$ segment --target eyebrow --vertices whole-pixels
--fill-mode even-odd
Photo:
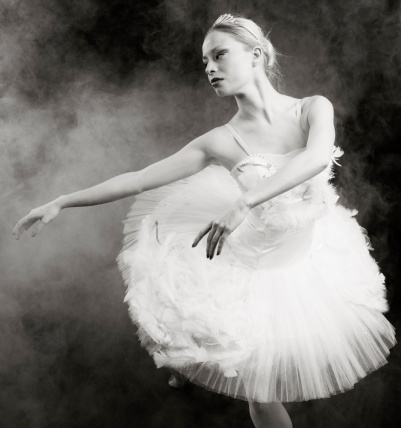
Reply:
[[[218,46],[217,46],[211,50],[212,53],[218,49],[224,46],[225,45],[220,45]],[[208,59],[204,56],[203,55],[202,60]]]

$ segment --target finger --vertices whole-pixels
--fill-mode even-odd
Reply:
[[[20,238],[23,232],[31,227],[38,219],[30,215],[27,216],[20,220],[15,228],[17,236],[16,237],[17,241]]]
[[[226,229],[224,233],[222,235],[219,241],[219,242],[216,255],[220,255],[225,242],[228,237],[230,233],[227,229]]]
[[[15,239],[18,239],[19,238],[18,235],[19,230],[20,226],[18,222],[17,224],[14,228],[12,234],[14,235]]]
[[[207,241],[206,248],[207,257],[210,257],[211,253],[210,254],[211,244],[216,232],[220,227],[219,223],[215,222],[213,222],[212,227],[208,235]]]
[[[15,226],[12,233],[14,235],[16,235],[18,230],[20,226],[20,220]]]
[[[23,217],[23,218],[19,220],[17,224],[15,226],[13,230],[13,235],[17,235],[20,229],[22,228],[25,223],[27,217]]]
[[[214,222],[213,228],[212,229],[209,234],[208,238],[207,247],[207,253],[209,258],[213,257],[215,247],[221,235],[224,231],[225,226],[225,222]]]
[[[209,252],[209,258],[211,259],[213,258],[215,249],[218,243],[224,232],[224,229],[225,228],[221,227],[217,229],[210,243]]]
[[[24,231],[26,231],[32,227],[38,220],[39,219],[32,219],[31,221],[24,226]]]
[[[196,247],[196,246],[205,235],[211,230],[212,226],[212,222],[210,222],[205,228],[200,231],[193,242],[192,247]]]
[[[45,227],[46,223],[42,222],[44,221],[39,220],[38,224],[36,228],[37,229],[33,231],[31,235],[33,237],[37,236],[44,227]]]

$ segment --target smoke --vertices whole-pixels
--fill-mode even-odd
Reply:
[[[122,221],[132,201],[128,199],[105,205],[65,211],[36,237],[14,241],[11,232],[16,222],[31,209],[62,195],[93,185],[121,173],[137,170],[177,151],[193,138],[229,120],[236,110],[233,100],[217,99],[205,78],[201,57],[202,36],[220,13],[242,13],[268,28],[273,45],[283,54],[281,61],[286,93],[298,98],[321,93],[333,102],[336,112],[337,143],[345,150],[336,178],[344,205],[358,208],[358,220],[368,229],[375,250],[374,254],[387,277],[390,303],[397,305],[396,281],[399,276],[399,245],[394,236],[398,220],[399,110],[400,84],[398,73],[400,63],[398,2],[367,1],[347,2],[277,1],[221,2],[97,0],[0,0],[0,114],[1,138],[0,179],[1,343],[0,361],[2,426],[57,427],[87,426],[162,427],[170,416],[177,426],[243,426],[248,423],[246,405],[193,388],[186,395],[171,395],[166,386],[167,372],[155,371],[153,362],[137,343],[123,301],[124,291],[115,260],[122,243]],[[311,426],[299,413],[299,426]],[[327,410],[327,427],[336,410]]]

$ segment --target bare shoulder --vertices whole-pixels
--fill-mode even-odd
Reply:
[[[224,154],[227,149],[230,142],[229,134],[224,126],[221,126],[214,128],[198,137],[192,142],[199,146],[204,152],[208,154],[210,158],[219,159],[224,158]]]
[[[333,121],[334,111],[333,105],[329,99],[324,96],[320,95],[314,95],[314,96],[303,98],[302,103],[302,115],[304,116],[304,120],[310,125],[314,120],[323,120]]]
[[[304,112],[308,113],[311,109],[315,111],[322,109],[326,111],[333,111],[333,105],[329,99],[324,96],[320,95],[313,95],[315,96],[306,97],[302,99],[303,112]]]
[[[206,156],[208,164],[217,164],[225,167],[230,171],[232,167],[244,154],[244,150],[240,148],[238,144],[233,143],[233,137],[227,128],[223,125],[212,129],[191,142],[197,144],[199,148],[203,151]]]
[[[221,138],[225,136],[224,126],[220,126],[210,130],[196,138],[194,141],[199,141],[200,144],[204,144],[206,146],[212,145],[216,142]]]

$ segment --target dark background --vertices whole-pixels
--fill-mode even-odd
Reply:
[[[387,317],[400,332],[400,150],[401,84],[399,79],[401,52],[400,2],[396,0],[321,0],[219,1],[38,0],[0,0],[0,211],[0,346],[0,427],[20,427],[252,427],[246,403],[190,386],[181,392],[167,387],[168,371],[156,369],[151,358],[140,348],[123,302],[124,288],[115,260],[122,244],[122,224],[133,198],[99,206],[66,210],[36,238],[26,235],[18,242],[10,235],[16,222],[33,208],[64,194],[85,188],[119,174],[141,168],[172,153],[197,136],[229,120],[236,108],[234,100],[216,97],[205,76],[201,56],[202,35],[220,14],[239,12],[265,26],[276,49],[284,55],[280,59],[284,80],[283,93],[299,98],[321,93],[335,104],[337,144],[345,150],[336,178],[343,205],[358,208],[358,222],[368,230],[375,250],[372,254],[386,276],[390,309]],[[365,378],[351,391],[333,398],[286,405],[296,428],[401,427],[401,373],[400,350],[396,345],[389,358],[389,364]]]

